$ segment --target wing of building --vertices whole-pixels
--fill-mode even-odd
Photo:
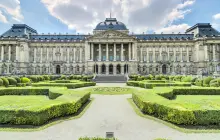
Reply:
[[[218,75],[220,72],[219,66],[220,58],[220,33],[216,30],[208,23],[199,23],[189,29],[183,34],[129,34],[129,30],[127,29],[126,25],[114,18],[106,18],[106,20],[98,24],[91,35],[52,34],[38,34],[36,30],[24,24],[15,24],[7,31],[0,36],[0,70],[1,74],[17,74],[21,73],[32,74],[91,74],[93,73],[111,75],[122,74],[150,74],[203,74]]]

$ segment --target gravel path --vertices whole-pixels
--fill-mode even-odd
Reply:
[[[79,137],[84,136],[100,136],[105,137],[105,134],[107,131],[114,132],[116,137],[120,140],[152,140],[155,138],[168,138],[171,140],[220,140],[220,133],[199,134],[199,133],[192,134],[188,134],[182,133],[169,127],[155,121],[140,117],[136,114],[127,100],[127,98],[131,98],[131,95],[92,95],[95,99],[92,103],[90,107],[81,118],[67,121],[54,125],[48,128],[41,131],[31,132],[8,132],[0,131],[0,139],[3,140],[78,140]]]

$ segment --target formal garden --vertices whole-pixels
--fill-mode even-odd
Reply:
[[[199,78],[191,76],[177,76],[155,75],[139,76],[141,75],[129,75],[129,79],[126,84],[127,86],[122,87],[118,86],[109,87],[107,86],[96,86],[96,83],[92,81],[93,76],[73,75],[32,75],[30,76],[16,76],[0,77],[0,128],[8,128],[8,130],[17,128],[21,131],[31,127],[33,131],[38,127],[44,126],[51,123],[51,122],[62,119],[63,117],[76,116],[88,109],[93,100],[94,99],[90,96],[94,94],[100,96],[106,95],[110,96],[117,95],[131,95],[128,100],[131,104],[137,115],[155,120],[184,132],[219,132],[220,126],[220,79],[218,78],[207,77]],[[96,137],[82,137],[78,140],[112,140],[106,138]],[[157,140],[166,140],[164,139],[158,138]],[[82,113],[79,117],[80,117],[84,114]]]
[[[131,86],[143,88],[143,90],[139,90],[132,94],[133,101],[143,114],[146,114],[174,124],[177,126],[190,129],[200,129],[198,128],[207,129],[220,129],[220,87],[220,79],[210,77],[198,78],[190,76],[175,76],[155,75],[157,76],[150,75],[146,76],[130,75],[130,79],[127,83],[128,86]]]

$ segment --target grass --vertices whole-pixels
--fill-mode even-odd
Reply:
[[[137,90],[135,88],[123,87],[92,87],[88,89],[85,90],[87,91],[91,93],[91,94],[95,94],[108,95],[118,95],[127,94],[131,94]]]

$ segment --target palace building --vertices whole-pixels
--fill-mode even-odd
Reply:
[[[84,35],[62,34],[40,34],[34,29],[24,24],[15,24],[7,31],[0,36],[0,70],[1,74],[58,74],[93,74],[93,73],[106,75],[137,74],[178,74],[193,75],[200,74],[218,75],[220,72],[219,66],[220,58],[220,33],[216,30],[208,23],[199,23],[188,29],[184,34],[180,33],[176,34],[173,33],[169,34],[129,34],[129,30],[126,25],[114,18],[106,18],[106,20],[99,23],[93,31],[93,34]]]

